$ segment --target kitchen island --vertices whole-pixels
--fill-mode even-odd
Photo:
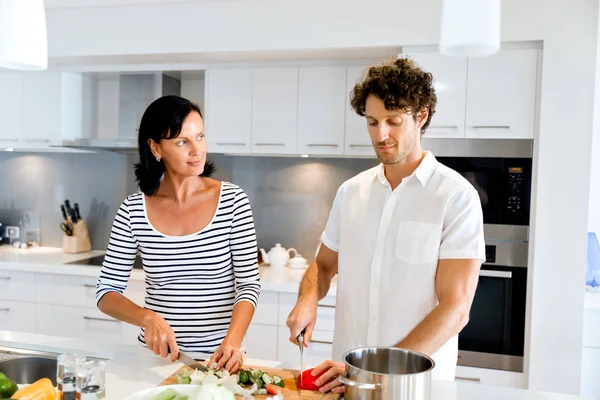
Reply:
[[[140,390],[158,385],[182,366],[180,362],[173,363],[156,356],[146,349],[140,346],[110,343],[52,336],[4,331],[0,331],[0,347],[41,351],[55,353],[77,352],[88,356],[106,359],[106,400],[122,400],[127,396]],[[503,400],[507,399],[516,400],[570,400],[583,399],[582,397],[558,394],[544,393],[508,388],[495,387],[469,383],[442,382],[433,380],[432,385],[432,400]],[[270,367],[276,367],[280,364],[275,361],[256,359],[245,359],[247,365]]]

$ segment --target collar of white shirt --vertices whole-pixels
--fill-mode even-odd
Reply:
[[[405,178],[405,180],[410,180],[416,177],[424,188],[432,175],[436,168],[438,162],[434,155],[430,151],[426,151],[424,157],[419,165],[412,174]],[[384,164],[379,164],[375,178],[382,184],[385,185],[390,186],[385,174]]]

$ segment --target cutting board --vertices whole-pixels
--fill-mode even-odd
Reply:
[[[299,372],[295,370],[289,370],[261,367],[244,366],[244,369],[256,368],[268,373],[270,376],[277,375],[283,379],[284,383],[283,394],[285,400],[317,399],[326,400],[335,400],[340,399],[340,395],[331,393],[323,394],[319,392],[303,390],[298,391],[296,382],[296,378]],[[166,385],[177,384],[177,379],[176,374],[180,373],[186,370],[193,371],[189,366],[183,366],[175,373],[162,382],[159,386]],[[254,397],[258,399],[263,399],[269,396],[265,395],[255,395]]]

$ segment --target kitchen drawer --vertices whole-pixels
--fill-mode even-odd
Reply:
[[[0,300],[0,330],[4,330],[31,333],[35,333],[35,304],[26,302],[10,301]]]
[[[38,274],[36,278],[36,284],[37,288],[36,297],[36,303],[72,306],[92,308],[96,308],[96,290],[97,278],[91,277],[68,275],[46,274]],[[125,295],[137,304],[143,307],[144,303],[145,289],[144,282],[140,281],[131,280],[128,285]]]
[[[317,308],[317,322],[314,330],[333,332],[335,323],[335,307],[330,304],[331,300],[327,297],[322,300],[329,300],[325,302],[320,302]],[[279,297],[279,318],[278,325],[282,327],[286,326],[286,322],[290,313],[296,304],[297,298],[297,294],[281,293]]]
[[[133,344],[137,343],[137,336],[139,332],[139,328],[124,322],[113,319],[95,308],[88,308],[64,306],[41,304],[36,304],[36,333],[40,334],[64,337],[72,337],[84,340],[96,340],[102,342],[117,342],[123,344]]]
[[[525,388],[525,379],[523,373],[516,372],[482,368],[478,368],[462,366],[457,366],[455,378],[455,381],[486,385],[489,386],[496,386],[516,388],[520,389]]]
[[[600,310],[584,310],[583,331],[583,347],[594,347],[600,349]]]
[[[594,398],[600,399],[600,379],[597,378],[600,376],[600,349],[596,348],[583,348],[582,357],[582,370],[581,393],[582,396],[588,396]]]
[[[0,270],[0,299],[5,300],[16,300],[30,302],[34,302],[35,286],[35,274],[30,272],[11,271],[7,270]]]
[[[245,339],[247,353],[247,357],[251,358],[267,360],[277,360],[277,343],[278,327],[276,326],[264,325],[252,323],[249,327]]]
[[[252,324],[259,324],[266,325],[277,326],[278,316],[278,303],[279,293],[275,292],[263,291],[260,295],[255,313],[252,320]]]
[[[313,335],[313,339],[307,348],[304,349],[304,360],[305,368],[313,367],[325,361],[332,359],[332,348],[333,334],[330,332],[314,331]],[[298,346],[289,341],[289,329],[283,327],[279,327],[277,353],[277,360],[285,365],[286,368],[300,368],[300,355]]]

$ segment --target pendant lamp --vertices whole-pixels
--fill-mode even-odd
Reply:
[[[0,67],[10,69],[36,71],[47,69],[48,60],[45,10],[43,0],[0,0]]]
[[[496,53],[500,48],[501,4],[501,0],[443,0],[440,39],[440,54],[457,57],[482,57]]]

